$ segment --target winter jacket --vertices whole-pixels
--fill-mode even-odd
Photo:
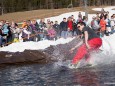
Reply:
[[[101,31],[105,31],[106,29],[106,21],[102,19],[100,21]]]
[[[73,21],[69,21],[67,22],[68,26],[68,28],[71,32],[73,29]]]
[[[63,31],[67,31],[68,25],[67,27],[67,22],[62,21],[60,24],[61,30]]]

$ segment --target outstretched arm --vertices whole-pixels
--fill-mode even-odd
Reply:
[[[70,49],[70,53],[71,53],[78,47],[82,44],[83,44],[83,41],[80,41],[76,46]]]

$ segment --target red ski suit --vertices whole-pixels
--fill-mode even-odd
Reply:
[[[73,65],[74,64],[81,60],[84,56],[88,54],[88,52],[90,52],[94,50],[99,49],[99,48],[102,44],[102,39],[100,38],[94,38],[90,40],[89,39],[88,43],[90,47],[90,49],[88,51],[85,43],[82,45],[81,44],[81,48],[80,46],[75,56],[72,61]]]

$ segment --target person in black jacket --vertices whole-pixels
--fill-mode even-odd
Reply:
[[[60,24],[61,32],[61,37],[65,38],[66,40],[67,36],[67,31],[68,25],[67,27],[67,22],[66,18],[63,18],[63,20]]]
[[[60,26],[58,23],[58,21],[55,21],[55,24],[53,26],[56,32],[57,36],[57,38],[60,38],[61,37],[61,33]]]
[[[0,23],[0,48],[2,45],[2,31],[1,28],[2,30],[2,25]]]
[[[77,24],[74,18],[73,21],[73,36],[76,36],[78,33]]]

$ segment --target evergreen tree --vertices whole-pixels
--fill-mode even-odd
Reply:
[[[55,9],[62,8],[67,8],[68,6],[71,2],[71,1],[73,2],[73,6],[76,7],[82,6],[84,5],[84,1],[86,0],[0,0],[0,6],[1,14],[3,9],[4,11],[4,13],[12,12],[21,11],[33,10],[40,9],[53,9],[57,8]],[[87,0],[88,2],[88,6],[96,6],[107,5],[105,6],[110,5],[115,5],[115,0]]]

